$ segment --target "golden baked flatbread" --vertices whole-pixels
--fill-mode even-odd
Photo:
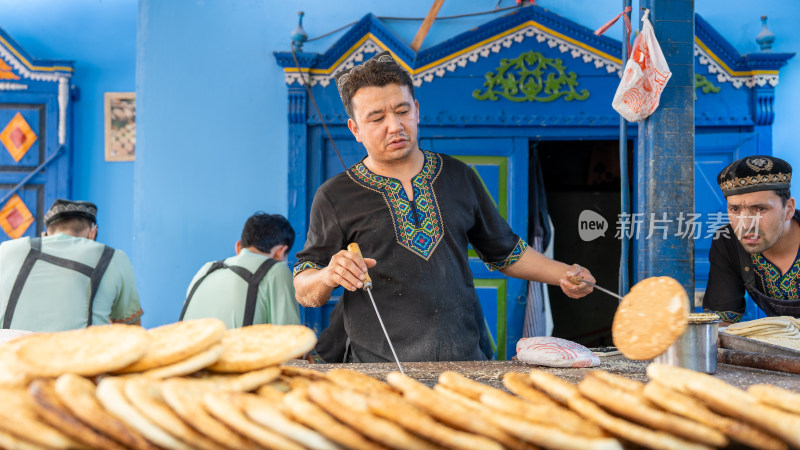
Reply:
[[[387,384],[365,374],[351,370],[345,369],[334,369],[326,373],[328,380],[344,388],[350,389],[354,391],[366,394],[376,393],[395,394],[399,393]]]
[[[622,439],[647,448],[679,450],[708,450],[709,447],[689,442],[664,432],[658,431],[653,431],[649,429],[614,416],[608,413],[591,401],[578,394],[569,397],[568,404],[571,409],[587,419],[595,423],[610,433]]]
[[[327,374],[315,370],[301,367],[286,365],[281,365],[281,375],[288,377],[302,377],[310,379],[314,381],[327,379]]]
[[[66,374],[59,377],[54,384],[55,392],[60,400],[69,411],[87,425],[114,439],[125,447],[140,450],[156,450],[155,446],[138,433],[130,428],[100,405],[95,395],[96,389],[94,384],[88,379],[72,374]]]
[[[759,402],[753,397],[741,390],[709,375],[698,373],[694,373],[685,384],[689,393],[698,398],[715,411],[752,424],[784,440],[792,447],[800,448],[800,415],[795,415]]]
[[[753,448],[761,450],[785,450],[789,447],[785,443],[773,436],[743,422],[713,413],[701,402],[691,397],[664,386],[659,382],[654,381],[647,384],[643,392],[648,400],[665,410],[688,418],[716,429],[728,436],[733,440]]]
[[[85,376],[92,376],[116,370],[131,364],[143,356],[147,348],[149,338],[145,330],[140,326],[112,324],[54,333],[38,333],[20,338],[17,356],[31,375],[45,377],[56,377],[65,373],[72,373]]]
[[[503,448],[501,444],[483,436],[460,431],[449,427],[435,420],[430,416],[397,395],[371,395],[367,400],[370,411],[374,414],[396,423],[409,431],[448,448],[467,450],[499,450]]]
[[[18,339],[6,342],[0,342],[0,387],[24,387],[31,380],[24,365],[18,358],[16,354],[19,346]]]
[[[221,422],[237,432],[266,448],[279,448],[285,450],[300,450],[304,448],[281,434],[260,426],[249,419],[242,411],[242,404],[239,393],[220,391],[206,393],[202,400],[207,411]]]
[[[317,432],[287,418],[280,410],[278,404],[282,399],[277,402],[266,400],[262,397],[250,394],[238,394],[243,410],[251,420],[304,446],[313,450],[336,450],[340,447]]]
[[[470,398],[474,400],[479,400],[481,394],[494,391],[495,389],[475,381],[471,380],[460,374],[452,371],[446,371],[441,373],[438,379],[438,383],[444,386]]]
[[[369,412],[366,399],[362,394],[346,390],[329,383],[318,382],[311,385],[308,390],[309,398],[332,416],[371,439],[391,448],[412,450],[421,449],[436,450],[438,447],[413,435],[394,423],[378,417]]]
[[[221,341],[226,328],[224,322],[215,318],[204,318],[173,323],[153,328],[147,331],[149,338],[147,350],[143,357],[134,363],[121,369],[117,373],[128,373],[139,372],[170,365],[183,361],[208,349]]]
[[[285,395],[281,411],[296,421],[318,432],[326,438],[346,448],[356,450],[370,450],[385,449],[386,447],[367,439],[363,435],[340,423],[315,404],[308,400],[306,389],[301,388],[291,391]]]
[[[792,413],[800,415],[800,394],[783,389],[776,386],[763,384],[759,384],[748,387],[748,393],[759,401],[768,405],[776,407]]]
[[[223,343],[226,347],[225,351],[217,362],[208,369],[219,372],[244,372],[263,368],[281,363],[300,356],[314,348],[317,339],[314,331],[306,327],[298,325],[283,325],[260,324],[227,330],[223,336]]]
[[[645,385],[644,383],[617,375],[601,370],[592,370],[586,374],[586,377],[595,377],[604,382],[616,388],[635,395],[641,395]]]
[[[203,406],[203,398],[205,394],[217,390],[212,383],[178,378],[173,378],[160,383],[161,393],[165,401],[179,416],[196,430],[223,446],[235,449],[256,449],[256,445],[210,415]]]
[[[689,300],[685,290],[676,279],[668,277],[653,277],[645,279],[634,285],[620,303],[615,314],[612,325],[612,333],[614,344],[626,358],[637,360],[648,360],[660,355],[678,339],[687,327],[689,311]]]
[[[124,380],[124,394],[128,401],[151,422],[159,425],[162,429],[181,441],[195,448],[206,450],[222,450],[224,447],[207,438],[187,424],[165,403],[161,394],[159,382],[154,380],[141,377],[134,377]]]
[[[572,411],[555,403],[531,403],[501,391],[497,390],[481,394],[480,401],[491,408],[504,413],[520,417],[530,422],[556,427],[568,432],[581,436],[592,438],[599,438],[608,436],[597,425],[584,419]]]
[[[387,375],[387,383],[403,392],[403,398],[407,400],[433,417],[449,426],[469,432],[479,434],[494,440],[511,449],[523,449],[528,446],[519,439],[509,434],[493,423],[489,417],[490,413],[482,413],[478,410],[466,407],[462,404],[453,402],[419,382],[398,372],[393,372]]]
[[[125,381],[123,377],[105,377],[98,385],[96,391],[97,398],[104,408],[152,442],[162,447],[173,450],[188,450],[192,447],[174,437],[158,425],[152,422],[130,403],[124,393],[124,385]]]
[[[41,450],[42,447],[20,438],[12,434],[0,431],[0,448],[15,450]]]
[[[255,370],[239,374],[211,375],[201,379],[212,383],[217,389],[229,391],[247,392],[256,390],[263,385],[270,383],[278,378],[281,374],[281,369],[277,367],[270,367],[263,369]]]
[[[92,448],[100,448],[110,450],[120,450],[124,448],[116,442],[85,424],[71,413],[61,402],[56,394],[51,380],[38,379],[31,383],[28,389],[34,401],[32,405],[35,412],[53,427],[71,438]]]
[[[650,406],[641,393],[632,393],[618,388],[605,382],[599,376],[588,376],[578,385],[579,393],[617,415],[646,426],[652,429],[664,431],[691,441],[712,447],[724,447],[728,445],[728,440],[725,435],[715,429],[694,421],[656,409]]]
[[[533,382],[527,374],[516,372],[507,372],[503,378],[503,385],[511,392],[522,398],[528,402],[536,404],[542,404],[556,406],[560,404],[544,393],[533,387]]]
[[[19,438],[44,447],[60,449],[83,448],[82,446],[59,431],[44,423],[40,420],[34,409],[33,400],[25,388],[0,388],[0,398],[2,402],[0,409],[0,431],[14,435]]]
[[[169,365],[159,367],[143,372],[142,375],[152,379],[161,379],[191,374],[203,369],[213,364],[217,361],[224,351],[224,347],[220,342],[207,349],[188,358]]]

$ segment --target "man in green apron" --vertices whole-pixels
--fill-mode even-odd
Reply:
[[[47,233],[41,238],[24,237],[0,244],[0,315],[2,327],[33,331],[60,331],[112,323],[140,324],[142,313],[132,267],[129,258],[123,251],[114,249],[95,241],[98,229],[96,221],[97,207],[91,202],[57,199],[43,218]]]
[[[236,255],[220,261],[206,263],[195,275],[187,292],[187,297],[180,318],[182,320],[213,317],[220,319],[230,328],[269,323],[279,325],[300,324],[298,303],[293,299],[295,295],[291,271],[285,261],[296,236],[293,229],[285,217],[275,214],[256,213],[246,221],[241,238],[236,244]]]

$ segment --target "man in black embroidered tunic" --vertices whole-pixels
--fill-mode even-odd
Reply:
[[[720,229],[717,238],[713,241],[709,254],[710,269],[708,282],[703,301],[704,310],[715,312],[727,323],[740,321],[745,311],[744,292],[748,292],[758,306],[769,316],[788,315],[800,318],[800,211],[795,210],[795,201],[791,196],[790,187],[792,168],[788,163],[778,158],[756,155],[733,162],[719,173],[717,180],[726,199],[730,224]]]
[[[298,255],[294,279],[297,299],[303,306],[318,307],[327,302],[334,287],[343,286],[344,325],[349,337],[348,362],[387,362],[393,359],[367,294],[361,289],[367,268],[373,281],[373,295],[401,361],[486,360],[492,355],[482,313],[469,266],[467,250],[469,243],[491,270],[499,270],[509,276],[561,285],[566,294],[576,299],[591,292],[589,285],[569,283],[566,278],[575,274],[591,282],[595,281],[587,269],[554,261],[529,248],[500,215],[473,169],[450,156],[421,150],[417,141],[419,110],[410,76],[394,61],[387,51],[344,73],[337,74],[337,86],[349,117],[348,125],[356,140],[363,143],[369,155],[346,171],[331,178],[319,188],[313,202],[306,246]],[[344,249],[351,241],[359,244],[365,259]]]

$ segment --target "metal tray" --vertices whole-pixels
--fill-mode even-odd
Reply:
[[[720,346],[727,349],[744,351],[765,354],[787,356],[800,357],[800,351],[789,348],[763,342],[720,331],[719,336]]]

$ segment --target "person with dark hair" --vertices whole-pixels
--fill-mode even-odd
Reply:
[[[737,160],[725,167],[718,175],[717,182],[726,199],[729,224],[717,230],[709,252],[710,268],[708,282],[703,299],[703,310],[717,313],[726,324],[741,321],[746,309],[745,292],[749,293],[755,304],[769,316],[789,316],[800,317],[800,211],[795,209],[795,200],[791,196],[792,166],[784,160],[772,156],[754,155]]]
[[[0,315],[4,329],[10,328],[33,331],[54,332],[112,323],[140,324],[142,311],[130,260],[124,252],[96,242],[98,229],[96,221],[97,207],[91,202],[57,199],[42,219],[47,230],[41,238],[26,237],[4,242],[0,246]]]
[[[291,271],[285,261],[294,242],[295,232],[286,218],[281,215],[257,212],[246,221],[240,239],[235,245],[236,255],[220,261],[206,263],[195,275],[187,291],[187,296],[180,318],[182,320],[214,317],[220,319],[230,328],[267,323],[281,325],[300,323],[298,306],[294,299]]]
[[[311,209],[308,236],[304,249],[298,253],[294,279],[297,301],[308,308],[324,305],[338,285],[345,288],[342,298],[342,321],[347,337],[347,362],[388,362],[394,360],[370,300],[362,289],[368,268],[373,285],[372,292],[400,361],[486,360],[494,356],[469,264],[468,249],[469,244],[489,268],[513,277],[558,284],[569,297],[581,298],[593,290],[585,283],[575,284],[567,280],[574,275],[594,283],[591,272],[577,265],[572,266],[547,258],[529,247],[505,222],[473,169],[453,157],[420,149],[418,142],[419,104],[414,96],[413,80],[387,51],[336,75],[337,86],[349,119],[347,124],[355,139],[363,144],[368,155],[344,172],[329,179],[317,190]],[[347,244],[357,242],[365,256],[346,250]]]

